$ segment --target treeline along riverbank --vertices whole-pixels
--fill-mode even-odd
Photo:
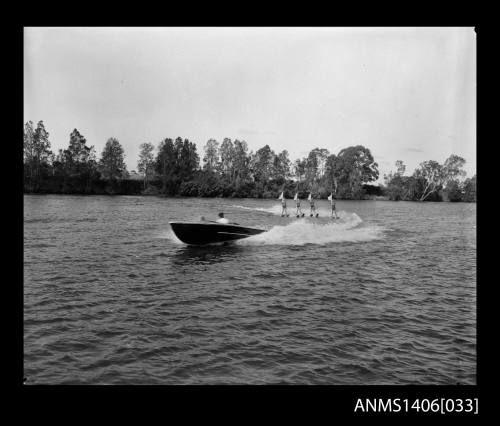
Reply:
[[[361,145],[347,147],[334,154],[323,148],[313,148],[306,157],[291,162],[287,150],[276,153],[267,144],[255,152],[249,151],[246,141],[225,139],[220,143],[212,138],[204,146],[201,161],[195,142],[179,137],[175,139],[165,138],[156,147],[150,143],[141,144],[136,171],[128,171],[125,164],[125,152],[119,141],[112,137],[108,139],[98,160],[94,146],[89,146],[84,136],[75,128],[69,136],[69,148],[54,153],[50,148],[49,134],[40,120],[36,127],[30,120],[24,127],[24,192],[41,194],[154,195],[200,197],[275,198],[283,191],[286,198],[293,198],[296,192],[303,199],[311,192],[315,198],[327,198],[332,192],[335,198],[357,200],[376,197],[394,200],[423,201],[476,201],[476,176],[466,180],[463,168],[466,160],[453,154],[442,164],[432,160],[422,162],[412,175],[405,175],[406,167],[402,161],[396,161],[396,170],[384,176],[385,185],[373,185],[379,178],[378,165],[369,149]]]
[[[106,195],[164,195],[162,191],[163,184],[162,180],[149,181],[146,190],[142,180],[125,178],[112,182],[100,179],[92,180],[89,184],[86,180],[79,177],[69,177],[65,179],[57,176],[46,176],[40,182],[35,191],[29,191],[30,185],[29,178],[24,178],[25,193],[38,194]],[[236,188],[230,185],[219,184],[215,183],[210,187],[210,183],[195,181],[188,182],[180,188],[178,192],[168,196],[193,197],[214,197],[237,198],[277,198],[283,189],[286,198],[293,198],[295,194],[296,182],[288,179],[284,185],[280,183],[270,184],[271,190],[259,192],[249,185]],[[385,198],[381,187],[373,185],[364,185],[364,199],[379,197]],[[300,190],[298,193],[300,198],[307,198],[309,192]],[[326,198],[330,193],[323,193],[315,198]]]

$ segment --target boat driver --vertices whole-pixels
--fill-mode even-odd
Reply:
[[[228,224],[229,223],[228,219],[224,217],[224,213],[222,212],[221,211],[218,215],[219,218],[216,221],[216,222],[224,224]]]

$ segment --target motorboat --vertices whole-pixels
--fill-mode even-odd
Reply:
[[[194,245],[204,245],[208,244],[228,242],[245,238],[265,232],[266,230],[241,226],[233,223],[221,223],[210,221],[189,222],[183,221],[178,221],[174,222],[169,222],[174,233],[178,239],[187,244]]]

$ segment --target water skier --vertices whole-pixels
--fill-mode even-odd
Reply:
[[[312,193],[310,192],[308,199],[308,200],[310,204],[310,217],[314,217],[312,216],[318,217],[319,215],[319,214],[316,209],[315,205],[314,200],[312,197]]]
[[[332,192],[328,198],[331,202],[331,218],[339,219],[338,218],[336,211],[336,207],[333,195],[333,193]]]
[[[289,215],[287,211],[286,200],[284,196],[284,192],[283,191],[278,199],[279,201],[281,198],[282,204],[281,218],[282,217],[284,217],[286,215],[287,218]]]
[[[298,193],[296,193],[294,199],[294,200],[296,203],[296,217],[303,217],[304,215],[304,214],[301,210],[300,204],[300,200],[298,196]]]

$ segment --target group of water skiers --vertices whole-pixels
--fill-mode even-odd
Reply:
[[[310,207],[310,217],[318,217],[319,215],[316,209],[312,193],[310,193],[308,199]],[[281,217],[289,217],[286,204],[286,200],[284,196],[284,192],[283,191],[278,199],[282,201],[282,206]],[[331,218],[338,219],[334,197],[333,199],[333,193],[327,198],[331,203]],[[296,192],[294,199],[296,203],[296,217],[303,217],[306,215],[302,211],[300,205],[300,200]],[[227,218],[224,217],[224,213],[220,212],[216,221],[218,223],[226,224],[230,223]],[[203,215],[200,219],[201,221],[205,221]]]
[[[318,217],[319,213],[317,212],[314,200],[310,192],[308,199],[310,207],[310,217]],[[300,198],[298,197],[298,193],[296,193],[294,199],[296,206],[296,217],[303,217],[306,215],[302,211],[300,205]],[[287,209],[286,200],[284,196],[284,192],[282,192],[278,200],[281,200],[282,206],[281,217],[289,216]],[[331,203],[331,210],[330,214],[331,218],[338,219],[334,198],[333,199],[333,193],[327,198]]]

